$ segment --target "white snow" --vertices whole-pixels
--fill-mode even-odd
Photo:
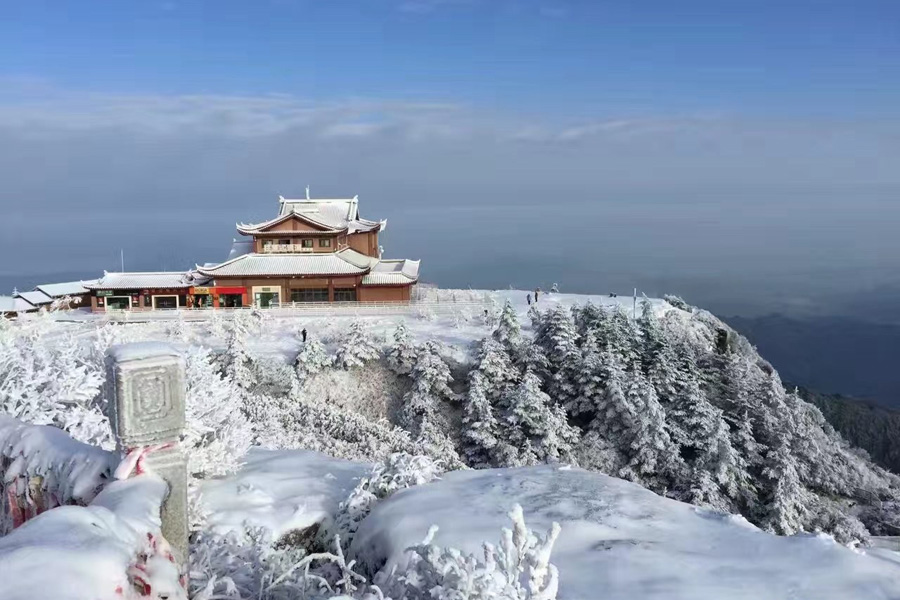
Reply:
[[[56,508],[36,517],[0,540],[0,598],[7,600],[63,599],[70,600],[125,600],[136,597],[127,578],[129,566],[135,564],[138,554],[147,550],[148,535],[159,535],[159,507],[167,491],[166,483],[154,475],[146,474],[109,484],[88,507],[70,506]],[[156,588],[178,590],[177,576],[173,569],[174,581],[154,581]],[[183,598],[176,593],[171,600]]]
[[[216,533],[239,532],[245,527],[264,528],[276,539],[293,530],[301,530],[318,523],[328,525],[337,511],[338,504],[346,498],[362,477],[368,475],[372,468],[371,464],[346,461],[307,451],[271,451],[252,449],[248,454],[244,467],[236,474],[225,479],[205,481],[201,490],[204,508],[208,513],[208,529]]]
[[[13,485],[17,478],[40,476],[43,480],[42,489],[46,495],[44,508],[74,501],[86,503],[92,500],[97,491],[107,481],[118,463],[118,456],[96,447],[76,441],[60,429],[50,426],[35,426],[26,424],[0,413],[0,462],[5,458],[10,462],[4,473],[5,481],[0,483],[0,490],[6,485]],[[4,530],[3,511],[0,508],[0,531]]]
[[[829,536],[806,534],[783,538],[761,531],[741,517],[714,512],[661,497],[635,484],[565,465],[449,472],[438,481],[402,490],[382,502],[360,524],[350,553],[367,569],[405,567],[405,549],[421,542],[433,524],[439,527],[433,543],[480,556],[483,542],[495,543],[515,503],[522,505],[529,528],[544,533],[557,521],[563,527],[550,560],[560,571],[559,600],[896,600],[900,595],[900,555],[892,552],[852,550],[834,542]],[[368,475],[372,465],[342,461],[308,451],[268,451],[252,450],[242,471],[223,480],[204,484],[203,493],[211,524],[220,531],[237,530],[244,524],[267,528],[276,538],[292,530],[331,520],[338,506],[362,476]]]
[[[579,469],[542,466],[536,467],[447,473],[440,481],[401,491],[382,503],[361,523],[351,550],[365,565],[378,567],[387,560],[387,569],[404,560],[404,549],[422,541],[432,524],[440,527],[433,543],[478,554],[483,541],[496,540],[499,529],[508,525],[507,515],[515,503],[522,505],[529,528],[545,531],[556,521],[563,527],[550,561],[560,569],[560,600],[851,600],[885,600],[899,598],[900,570],[894,562],[841,547],[828,536],[804,535],[785,538],[762,532],[740,517],[718,514],[660,497],[632,483]]]

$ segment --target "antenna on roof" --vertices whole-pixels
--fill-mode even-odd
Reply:
[[[310,187],[308,184],[306,187],[306,199],[309,200],[310,200]]]
[[[120,249],[121,257],[121,272],[124,273],[124,249]]]

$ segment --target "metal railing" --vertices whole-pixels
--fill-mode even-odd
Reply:
[[[470,312],[474,317],[491,308],[491,302],[486,300],[423,300],[411,302],[359,301],[335,302],[307,302],[287,303],[264,308],[252,306],[211,308],[213,307],[142,310],[116,309],[107,308],[104,314],[111,321],[137,322],[145,320],[166,319],[177,317],[189,320],[209,318],[212,313],[230,314],[241,311],[260,310],[276,317],[309,316],[402,315],[443,315]]]

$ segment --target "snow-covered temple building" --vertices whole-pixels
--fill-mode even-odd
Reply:
[[[370,221],[359,216],[358,197],[347,199],[287,199],[279,196],[279,211],[277,217],[261,223],[237,225],[237,231],[244,238],[234,243],[227,261],[217,264],[206,264],[188,272],[134,273],[108,273],[88,286],[93,292],[92,307],[95,311],[110,308],[139,310],[188,307],[208,308],[254,306],[263,308],[308,302],[409,302],[418,279],[419,261],[383,259],[378,235],[386,227],[386,221]]]

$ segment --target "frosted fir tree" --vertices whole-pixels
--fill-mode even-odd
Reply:
[[[215,365],[210,350],[203,348],[193,348],[185,355],[186,375],[186,429],[183,443],[188,450],[189,472],[196,477],[205,478],[221,476],[236,471],[252,442],[252,429],[243,412],[242,395],[230,379],[221,375]]]
[[[478,353],[477,363],[475,369],[482,375],[483,391],[488,398],[494,405],[519,381],[519,374],[504,346],[492,338],[483,338]]]
[[[382,353],[376,341],[369,332],[363,322],[355,319],[350,325],[337,350],[335,358],[336,364],[346,369],[363,366],[367,363],[379,359]]]
[[[809,515],[806,506],[809,501],[808,493],[800,482],[794,457],[791,455],[789,439],[783,439],[782,443],[769,451],[762,474],[764,480],[768,482],[769,489],[763,509],[765,513],[762,523],[765,529],[781,535],[791,535],[803,530],[805,522]]]
[[[565,408],[573,415],[589,415],[598,409],[606,392],[606,372],[595,330],[589,330],[583,340],[582,347],[582,354],[579,360],[579,365],[575,377],[577,394]]]
[[[515,353],[522,341],[521,336],[521,329],[516,312],[509,300],[507,300],[500,314],[498,324],[493,332],[492,337],[506,347],[508,351]]]
[[[630,371],[625,393],[629,416],[626,437],[628,462],[622,472],[622,477],[646,482],[652,489],[663,490],[670,486],[678,477],[681,466],[676,447],[666,430],[666,421],[665,414],[657,399],[654,389],[638,370]]]
[[[393,334],[393,341],[387,355],[387,362],[390,369],[394,372],[400,375],[407,375],[413,371],[417,358],[417,349],[411,334],[404,320],[400,322]]]
[[[500,443],[498,438],[500,426],[493,407],[485,392],[484,376],[476,370],[470,374],[468,392],[464,403],[462,424],[463,454],[468,464],[477,468],[490,467],[493,463],[491,459]]]
[[[637,325],[640,336],[640,352],[641,360],[645,373],[649,373],[651,367],[655,362],[657,357],[663,350],[663,346],[666,345],[666,340],[658,319],[653,310],[650,300],[645,295],[641,301],[641,313],[637,320]]]
[[[578,345],[579,338],[571,312],[564,307],[558,305],[542,315],[535,336],[535,343],[541,347],[549,365],[550,378],[546,383],[547,392],[555,402],[568,407],[578,396],[577,382],[578,368],[581,356],[581,351]]]
[[[731,437],[727,426],[723,419],[713,435],[713,439],[710,445],[711,454],[705,463],[698,468],[708,471],[718,484],[724,495],[732,501],[732,508],[745,513],[753,509],[756,505],[757,492],[752,477],[748,471],[748,464],[746,460],[731,443]]]
[[[229,333],[227,344],[225,360],[226,362],[225,373],[241,390],[248,391],[254,389],[256,385],[251,357],[248,348],[248,341],[252,328],[250,317],[238,311],[234,316]]]
[[[541,390],[540,381],[533,373],[528,371],[507,399],[503,419],[508,430],[506,435],[513,445],[520,448],[530,448],[539,462],[571,460],[573,446],[577,438],[577,434],[568,424],[562,409],[553,404],[549,396]]]
[[[297,376],[301,384],[313,376],[332,366],[333,360],[322,343],[315,339],[308,339],[303,345],[301,350],[296,357],[295,368]]]
[[[589,429],[595,431],[600,435],[618,446],[623,444],[624,435],[630,424],[634,408],[629,402],[626,392],[627,379],[624,367],[619,356],[603,351],[598,354],[597,363],[599,367],[599,377],[603,384],[603,393],[592,397],[595,404],[589,424]]]
[[[589,301],[582,305],[577,305],[572,308],[573,319],[577,330],[580,336],[585,337],[590,330],[600,331],[604,329],[604,324],[608,316],[607,311]]]
[[[422,434],[427,422],[441,429],[444,422],[444,418],[440,408],[440,403],[452,400],[454,395],[449,383],[453,381],[449,367],[440,354],[436,343],[430,342],[419,349],[417,362],[410,375],[413,382],[413,388],[405,394],[399,416],[401,425],[418,437]]]

